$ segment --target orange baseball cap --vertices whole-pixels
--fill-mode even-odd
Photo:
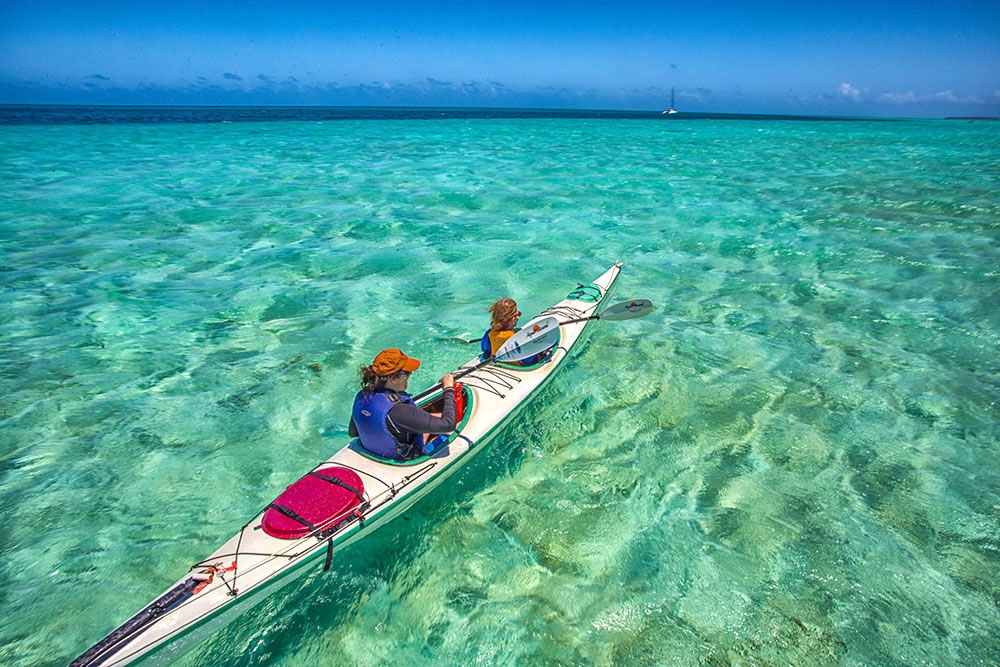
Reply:
[[[381,351],[375,358],[372,364],[372,368],[377,375],[383,377],[388,376],[403,370],[410,372],[417,370],[420,365],[420,361],[414,358],[410,358],[400,350],[395,348],[392,348]]]

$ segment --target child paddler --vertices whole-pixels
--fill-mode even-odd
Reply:
[[[456,428],[456,408],[453,377],[450,373],[440,378],[443,389],[443,404],[440,416],[432,414],[418,407],[406,392],[409,376],[420,367],[420,361],[409,357],[397,348],[384,350],[377,355],[371,365],[361,368],[362,390],[356,394],[349,431],[350,437],[360,437],[363,448],[381,457],[402,460],[419,457],[423,454],[427,434],[449,433]]]
[[[481,349],[484,357],[494,356],[504,343],[514,336],[518,330],[517,326],[518,320],[522,313],[518,309],[516,301],[508,297],[504,297],[493,303],[488,310],[491,314],[491,326],[484,334],[481,341]],[[548,354],[544,352],[517,362],[507,362],[511,365],[528,366],[536,363]]]
[[[495,355],[502,345],[516,333],[517,322],[521,314],[514,299],[505,296],[493,303],[488,310],[491,314],[491,324],[489,329],[485,332],[481,341],[481,349],[484,355],[488,357]]]

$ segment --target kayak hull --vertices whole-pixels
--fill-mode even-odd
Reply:
[[[267,597],[315,567],[329,568],[332,555],[394,519],[459,471],[516,416],[522,407],[548,384],[582,338],[591,318],[609,301],[622,267],[617,262],[590,285],[580,285],[563,300],[531,320],[553,315],[561,321],[559,343],[542,362],[527,366],[493,363],[483,366],[477,357],[455,371],[462,374],[466,410],[454,433],[429,455],[407,462],[388,461],[367,453],[355,439],[294,484],[210,556],[191,567],[191,573],[75,660],[70,667],[119,666],[134,664],[168,664]],[[340,504],[330,513],[315,511],[304,517],[296,507],[285,507],[280,500],[300,496],[292,487],[305,486],[305,478],[318,472],[328,481],[331,476],[350,482],[347,486],[359,499],[349,503],[341,489],[332,494]],[[303,530],[290,530],[288,517],[305,521]],[[423,395],[428,403],[440,397],[440,390]],[[350,471],[332,475],[331,470]]]

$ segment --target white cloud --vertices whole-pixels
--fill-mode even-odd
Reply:
[[[933,99],[940,101],[945,101],[949,102],[960,103],[964,101],[972,101],[970,100],[962,100],[955,95],[953,91],[949,89],[945,91],[939,92],[933,95]]]
[[[917,95],[912,91],[901,92],[889,91],[884,91],[879,98],[881,101],[893,104],[904,104],[919,102]]]
[[[950,89],[926,95],[919,95],[912,91],[898,92],[900,91],[885,91],[878,97],[879,101],[891,104],[911,104],[935,102],[943,102],[957,104],[975,104],[981,102],[974,96],[969,96],[962,99]]]
[[[861,91],[855,87],[848,83],[842,83],[839,88],[839,92],[841,96],[847,97],[856,102],[859,102],[861,98]]]

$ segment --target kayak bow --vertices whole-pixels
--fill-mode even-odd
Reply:
[[[529,321],[521,330],[537,331],[546,343],[541,355],[533,349],[487,359],[474,358],[453,373],[462,376],[464,412],[454,433],[441,437],[431,454],[407,461],[388,460],[365,451],[356,438],[281,493],[217,551],[191,567],[190,573],[72,662],[71,667],[120,666],[143,661],[166,664],[317,564],[329,570],[333,554],[390,521],[454,474],[501,431],[511,418],[547,383],[564,362],[610,296],[622,268],[618,262],[591,284],[578,286],[566,298]],[[442,398],[439,385],[417,396],[425,407]],[[621,312],[613,311],[605,319],[637,318],[621,304]],[[503,359],[521,359],[532,353],[531,365],[506,364]],[[629,308],[646,311],[647,301]],[[525,342],[531,337],[524,333],[517,342]]]

